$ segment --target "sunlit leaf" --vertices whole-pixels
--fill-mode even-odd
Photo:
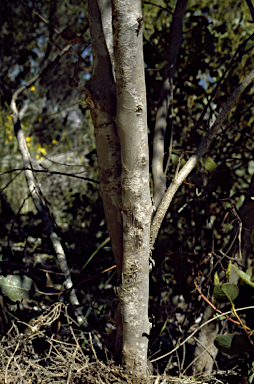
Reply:
[[[233,267],[235,270],[235,271],[238,275],[245,283],[250,285],[250,286],[254,287],[254,282],[252,281],[253,275],[253,269],[247,273],[246,273],[242,271],[235,265],[233,265]],[[250,274],[251,272],[251,276]]]

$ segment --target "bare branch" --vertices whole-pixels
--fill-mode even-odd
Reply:
[[[151,362],[152,363],[162,359],[172,354],[185,344],[197,333],[205,326],[208,324],[209,324],[214,321],[215,321],[221,317],[221,314],[220,314],[218,315],[217,315],[203,323],[187,337],[184,341],[177,345],[174,349],[167,353],[162,356],[152,359]],[[250,307],[245,307],[236,309],[237,312],[243,311],[245,310],[254,309],[254,306],[248,306]],[[227,315],[232,313],[231,309],[230,311],[225,312],[224,315]]]
[[[56,57],[53,62],[50,62],[41,72],[36,75],[31,79],[25,83],[25,84],[15,91],[12,98],[12,102],[16,102],[17,98],[24,90],[28,88],[33,84],[40,78],[51,68],[60,60],[60,58],[72,48],[72,45],[69,44],[65,46],[65,47]],[[16,109],[13,103],[12,108]]]
[[[215,122],[204,138],[195,152],[189,159],[179,173],[174,179],[170,185],[155,215],[152,223],[151,230],[151,246],[152,248],[157,237],[161,224],[168,209],[178,189],[182,183],[187,177],[197,164],[205,153],[209,147],[212,141],[216,135],[219,131],[223,123],[232,109],[237,103],[240,97],[243,92],[254,79],[254,70],[252,70],[243,80],[234,91],[229,99],[219,114]]]
[[[152,5],[161,9],[164,11],[169,12],[167,13],[173,14],[173,12],[171,10],[170,11],[168,7],[163,7],[157,4],[153,3],[149,1],[142,0],[142,4]]]
[[[22,157],[25,175],[26,180],[29,192],[33,200],[35,206],[42,219],[52,243],[54,249],[61,269],[65,276],[65,280],[64,284],[66,289],[70,290],[70,294],[69,299],[72,305],[77,306],[77,319],[80,324],[86,321],[83,315],[82,310],[74,289],[64,250],[51,222],[48,212],[41,199],[41,191],[39,183],[35,179],[32,169],[32,163],[30,154],[27,145],[23,130],[22,130],[20,122],[19,115],[15,100],[17,97],[26,87],[22,87],[14,93],[10,104],[10,108],[12,112],[12,118],[14,127],[14,131],[17,138],[19,148]]]
[[[252,17],[254,23],[254,8],[252,3],[251,0],[246,0],[248,6]]]
[[[90,178],[79,176],[76,174],[63,172],[57,171],[50,171],[49,169],[45,168],[43,170],[37,169],[35,169],[31,167],[26,167],[28,168],[19,168],[11,169],[11,170],[0,173],[0,176],[6,174],[18,171],[23,171],[28,170],[32,171],[36,173],[46,173],[49,175],[58,175],[70,177],[84,180],[95,183],[99,184],[100,183],[96,180]],[[83,172],[79,172],[79,173],[83,173],[87,171],[81,171]]]

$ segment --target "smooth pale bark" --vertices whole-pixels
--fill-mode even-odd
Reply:
[[[87,101],[89,105],[94,127],[99,168],[99,176],[101,193],[106,221],[118,274],[119,280],[122,273],[122,252],[123,248],[122,241],[121,193],[121,163],[120,144],[115,122],[116,110],[116,90],[112,67],[113,51],[112,17],[111,4],[109,0],[88,0],[89,22],[93,55],[93,74],[92,78],[86,86]],[[122,326],[121,313],[118,307],[115,317],[117,332],[114,358],[117,362],[121,362],[122,350]]]
[[[149,165],[145,84],[143,54],[141,1],[112,1],[113,11],[113,24],[114,34],[112,40],[111,16],[111,3],[107,0],[89,0],[89,19],[94,63],[93,76],[87,87],[87,98],[95,128],[97,150],[100,172],[101,189],[106,219],[119,276],[122,280],[118,290],[120,306],[117,312],[118,328],[122,323],[123,329],[123,342],[122,349],[123,361],[129,371],[138,374],[147,374],[147,351],[150,328],[148,317],[150,228],[152,206],[150,197],[149,178]]]
[[[123,321],[123,361],[128,371],[137,374],[147,374],[147,358],[148,336],[150,332],[150,324],[148,318],[150,226],[152,208],[150,195],[149,180],[149,162],[145,80],[144,71],[142,27],[142,2],[135,0],[112,0],[113,16],[113,26],[115,69],[117,100],[116,122],[121,148],[121,168],[123,236],[123,252],[122,283],[118,291]]]

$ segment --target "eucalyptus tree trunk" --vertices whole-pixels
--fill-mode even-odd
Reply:
[[[118,272],[119,286],[117,290],[119,301],[119,309],[117,313],[117,326],[118,330],[116,352],[121,344],[122,359],[128,371],[137,374],[147,374],[147,359],[148,337],[150,330],[150,324],[148,318],[149,274],[150,230],[152,208],[149,183],[149,159],[147,125],[146,96],[143,54],[142,23],[142,1],[132,0],[128,1],[122,0],[112,1],[112,9],[110,2],[105,0],[89,0],[89,19],[94,63],[93,76],[86,90],[88,102],[94,124],[99,165],[101,190],[107,224]]]
[[[203,156],[218,133],[231,110],[237,103],[242,93],[254,78],[254,69],[249,73],[238,86],[222,109],[212,127],[207,133],[194,153],[180,171],[176,169],[175,176],[159,205],[151,224],[152,205],[150,195],[145,83],[143,58],[141,1],[135,0],[89,0],[89,18],[94,65],[92,78],[87,86],[86,93],[95,129],[101,189],[106,219],[118,272],[119,284],[116,290],[119,298],[119,306],[116,313],[117,329],[116,356],[121,355],[128,371],[137,374],[147,374],[147,351],[150,328],[148,317],[149,273],[149,256],[159,231],[163,219],[179,187]]]
[[[113,19],[115,66],[117,98],[116,120],[121,149],[121,166],[123,238],[122,284],[119,290],[119,296],[123,321],[123,361],[126,365],[128,370],[137,373],[146,373],[147,365],[147,358],[148,336],[150,332],[150,324],[148,318],[149,273],[150,227],[152,209],[149,184],[149,159],[147,125],[146,96],[143,54],[142,21],[142,6],[141,1],[133,0],[128,1],[122,0],[113,0]]]

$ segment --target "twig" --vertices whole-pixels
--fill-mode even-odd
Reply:
[[[18,97],[24,90],[28,88],[33,84],[40,78],[50,69],[54,66],[56,62],[58,62],[63,55],[69,51],[72,47],[71,43],[65,46],[65,47],[56,57],[53,61],[48,64],[43,70],[28,81],[22,86],[16,90],[13,94],[10,106],[12,111],[13,112],[17,113],[16,101]]]
[[[89,331],[89,337],[91,348],[93,352],[95,358],[98,363],[98,357],[97,356],[93,345],[91,333]]]
[[[178,175],[182,159],[184,155],[183,153],[182,153],[179,158],[176,169],[175,173],[174,180],[177,180]]]
[[[252,3],[251,0],[246,0],[246,2],[249,8],[253,21],[254,23],[254,8]]]
[[[83,353],[82,348],[81,348],[77,339],[74,332],[69,320],[69,317],[66,305],[65,307],[65,311],[66,317],[68,324],[70,327],[71,332],[74,339],[76,343],[76,346],[79,348],[84,359],[85,361],[86,359],[86,358],[84,354]]]
[[[184,376],[184,375],[191,366],[199,359],[202,354],[206,352],[207,353],[209,354],[212,359],[213,359],[215,363],[216,361],[215,359],[209,351],[209,347],[213,345],[213,343],[212,343],[207,347],[196,338],[194,336],[194,340],[198,343],[201,344],[201,345],[204,349],[199,355],[195,357],[195,359],[191,361],[191,362],[185,369],[180,377]]]
[[[167,8],[169,7],[163,7],[155,3],[153,3],[149,1],[142,0],[142,2],[143,4],[152,5],[161,9],[171,14],[172,16],[173,14],[174,13]]]
[[[5,371],[5,383],[8,383],[7,374],[8,376],[8,368],[10,364],[12,359],[14,358],[15,354],[18,349],[20,345],[20,343],[18,342],[13,353],[9,359],[8,360]]]
[[[17,168],[7,171],[0,173],[0,176],[6,174],[11,173],[17,171],[22,171],[29,170],[38,173],[43,173],[66,176],[84,180],[99,184],[99,181],[90,178],[79,176],[75,175],[77,174],[72,174],[64,172],[55,171],[51,171],[47,169],[39,170],[40,169],[35,169],[32,167],[26,167],[24,168]],[[83,173],[87,171],[81,171],[83,172],[79,172],[79,173]],[[2,190],[6,188],[6,185],[5,187],[0,190]]]
[[[177,350],[187,342],[198,332],[206,325],[218,319],[223,315],[219,314],[201,325],[200,327],[193,332],[192,332],[190,336],[188,336],[185,340],[172,350],[164,355],[151,360],[151,364],[152,363],[161,359],[168,356],[173,353]],[[245,307],[236,309],[237,312],[250,309],[254,309],[254,306],[248,306],[250,307]],[[222,314],[226,316],[226,315],[231,313],[231,311],[228,311],[224,313]]]
[[[102,274],[103,274],[117,267],[115,266],[117,265],[114,265],[106,269],[95,275],[91,276],[90,277],[86,279],[81,281],[81,282],[76,283],[76,286],[80,285],[99,276]]]
[[[19,114],[16,104],[16,96],[25,88],[22,87],[14,93],[10,105],[15,135],[16,135],[23,162],[25,177],[29,192],[33,200],[34,205],[36,209],[41,216],[41,218],[46,228],[47,233],[52,243],[54,249],[61,269],[65,276],[64,284],[66,289],[69,290],[69,299],[72,305],[76,306],[77,318],[79,324],[85,323],[85,321],[80,304],[74,289],[65,253],[61,243],[56,233],[47,209],[44,204],[41,197],[42,193],[39,183],[34,180],[36,180],[34,175],[31,158],[27,145],[23,130],[22,129],[20,121]]]
[[[250,331],[252,330],[248,327],[242,324],[241,323],[241,322],[234,320],[229,316],[224,313],[213,305],[209,300],[202,292],[198,286],[195,280],[194,283],[194,284],[197,290],[202,297],[209,305],[212,309],[221,314],[221,316],[224,316],[233,323],[238,325],[242,325],[246,330]]]
[[[170,205],[177,191],[183,182],[198,163],[209,147],[210,147],[211,143],[219,132],[222,126],[228,115],[232,109],[238,102],[241,96],[244,91],[254,79],[254,70],[252,70],[243,80],[234,91],[229,99],[222,109],[217,118],[215,122],[209,131],[208,131],[195,152],[189,159],[183,167],[177,176],[177,178],[174,178],[162,200],[156,212],[152,222],[151,229],[151,236],[150,247],[152,248],[156,239],[161,226],[161,224]]]

